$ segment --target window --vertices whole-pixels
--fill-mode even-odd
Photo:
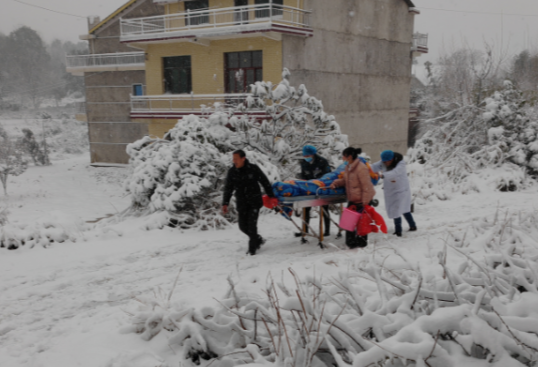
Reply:
[[[272,1],[272,16],[281,16],[282,14],[283,0],[255,0],[255,4],[261,5],[260,10],[256,10],[255,13],[256,18],[265,18],[270,16],[270,4]]]
[[[197,11],[209,8],[208,0],[193,0],[185,2],[185,10],[186,14],[185,21],[186,25],[192,25],[190,26],[202,24],[209,23],[209,17],[208,13],[201,13],[199,12],[194,15],[189,15],[188,13],[193,11]]]
[[[164,74],[164,88],[166,93],[177,94],[186,93],[190,93],[192,89],[191,62],[191,56],[178,56],[176,57],[167,57],[163,58]]]
[[[144,94],[143,91],[143,85],[141,84],[133,84],[132,87],[132,95],[135,96],[141,96]]]
[[[240,93],[249,92],[250,85],[263,80],[263,55],[262,51],[249,51],[245,52],[225,53],[225,87],[226,93]]]

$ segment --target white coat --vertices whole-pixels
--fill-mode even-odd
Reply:
[[[373,171],[376,172],[383,171],[383,185],[386,209],[388,217],[391,219],[399,218],[403,214],[411,212],[411,191],[406,169],[406,164],[403,160],[398,163],[394,169],[388,171],[385,165],[380,161],[375,163],[371,166]]]

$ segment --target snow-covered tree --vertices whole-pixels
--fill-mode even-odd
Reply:
[[[532,121],[523,108],[526,103],[520,91],[516,89],[510,81],[505,81],[503,90],[494,93],[494,95],[485,100],[486,107],[485,108],[486,112],[482,115],[485,124],[490,127],[488,131],[488,144],[497,147],[503,154],[505,160],[526,168],[527,173],[538,179],[538,121]]]
[[[27,168],[27,162],[23,157],[23,153],[2,128],[0,126],[0,180],[2,183],[4,194],[7,195],[7,188],[8,178],[11,176],[17,176],[25,172]]]
[[[206,119],[191,115],[183,119],[161,139],[144,138],[128,146],[127,151],[131,158],[131,164],[134,170],[132,177],[126,181],[126,189],[132,196],[133,208],[145,213],[164,212],[168,214],[165,218],[159,217],[158,227],[166,223],[185,228],[218,228],[226,225],[229,221],[220,215],[222,191],[227,170],[231,166],[232,152],[236,149],[231,143],[232,130],[219,123],[217,119]],[[270,164],[268,158],[256,152],[247,151],[248,158],[255,163],[261,165],[265,173],[274,181],[279,177],[275,167]],[[232,220],[235,213],[232,209]]]
[[[411,174],[415,176],[415,196],[421,200],[435,195],[440,199],[446,199],[453,193],[467,193],[471,191],[480,191],[479,185],[474,178],[481,174],[486,182],[496,190],[507,191],[517,190],[527,183],[525,173],[537,178],[538,164],[538,144],[536,143],[538,134],[538,124],[530,119],[524,108],[524,101],[511,82],[506,81],[502,90],[495,92],[479,105],[471,104],[456,108],[445,114],[422,122],[423,135],[407,153],[412,164]]]
[[[246,100],[247,109],[263,109],[268,117],[261,122],[254,119],[231,117],[230,124],[237,132],[238,144],[242,147],[248,147],[268,156],[274,164],[278,166],[284,179],[296,177],[299,167],[297,161],[302,158],[302,147],[309,144],[317,147],[319,154],[326,158],[335,165],[339,162],[342,150],[348,146],[347,136],[342,134],[334,116],[329,115],[325,112],[321,101],[309,95],[305,85],[301,84],[297,89],[289,84],[290,72],[284,68],[281,82],[275,86],[268,82],[256,82],[252,87],[253,95]]]
[[[38,142],[36,141],[35,136],[32,130],[26,128],[22,129],[23,136],[19,142],[21,147],[25,152],[29,154],[33,161],[35,165],[49,165],[50,163],[45,147],[41,148]]]
[[[334,117],[326,114],[320,101],[308,95],[304,84],[297,89],[289,85],[289,72],[284,69],[282,82],[275,87],[268,83],[259,82],[252,86],[254,93],[243,104],[230,108],[219,105],[203,110],[213,112],[206,118],[192,115],[184,118],[162,139],[146,137],[128,146],[127,151],[131,158],[130,162],[134,169],[133,175],[126,183],[126,188],[133,198],[133,208],[139,213],[159,213],[157,223],[148,227],[162,226],[167,223],[186,228],[218,228],[229,222],[220,215],[221,196],[226,172],[231,166],[232,152],[238,149],[245,150],[250,161],[259,165],[271,181],[295,177],[299,168],[298,159],[302,157],[301,150],[304,145],[311,144],[317,147],[321,155],[333,161],[336,166],[342,151],[347,145],[347,136],[341,134],[339,126]],[[246,113],[248,109],[264,109],[268,118],[261,121]],[[235,216],[232,206],[232,221]]]

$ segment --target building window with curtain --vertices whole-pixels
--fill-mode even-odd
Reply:
[[[191,59],[190,56],[178,56],[174,57],[163,57],[164,79],[164,87],[165,93],[176,94],[191,93],[192,89]]]
[[[225,89],[226,93],[243,93],[250,92],[249,87],[257,81],[263,81],[263,55],[262,51],[248,51],[246,52],[234,52],[225,54]]]

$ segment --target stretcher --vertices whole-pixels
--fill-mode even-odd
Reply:
[[[346,195],[329,195],[323,194],[323,190],[329,189],[322,187],[316,191],[316,195],[288,197],[279,197],[279,202],[280,212],[290,220],[301,233],[301,241],[303,244],[308,242],[306,237],[313,237],[319,240],[318,244],[320,248],[324,248],[323,242],[324,240],[324,223],[323,218],[325,214],[324,211],[323,206],[330,205],[338,205],[340,210],[340,216],[343,210],[343,205],[347,200]],[[314,207],[318,207],[319,217],[319,236],[317,233],[306,221],[306,208],[312,208]],[[287,214],[286,211],[282,210],[282,206],[292,206],[295,211],[302,209],[302,226],[297,225],[293,219],[292,216]],[[342,235],[342,230],[336,222],[331,217],[331,220],[339,230],[337,236],[339,239]],[[307,233],[307,228],[309,229],[310,233]]]

